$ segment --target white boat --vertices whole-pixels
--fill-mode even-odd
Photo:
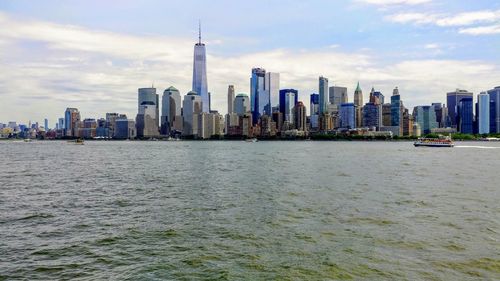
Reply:
[[[419,138],[414,144],[415,147],[454,147],[454,144],[450,137],[440,137],[438,138]]]
[[[256,138],[250,138],[252,139],[247,139],[244,141],[249,142],[258,142],[258,139]]]

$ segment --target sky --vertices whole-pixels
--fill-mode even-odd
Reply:
[[[397,85],[406,108],[445,101],[446,93],[459,88],[478,93],[500,85],[500,2],[493,0],[462,1],[440,0],[308,0],[261,0],[254,1],[214,0],[209,1],[181,0],[79,0],[1,0],[0,5],[0,122],[16,121],[20,123],[48,120],[51,128],[69,106],[78,108],[83,118],[101,118],[108,112],[126,113],[132,120],[137,113],[137,88],[155,86],[160,96],[167,87],[174,86],[184,95],[191,89],[193,50],[198,34],[198,21],[202,22],[202,34],[207,50],[208,89],[212,94],[212,108],[222,113],[227,112],[227,86],[233,84],[237,93],[249,93],[251,69],[257,66],[280,74],[280,88],[294,88],[299,90],[299,99],[309,105],[309,94],[318,92],[318,76],[328,77],[331,85],[347,87],[352,102],[354,89],[359,80],[366,101],[372,87],[389,96]]]

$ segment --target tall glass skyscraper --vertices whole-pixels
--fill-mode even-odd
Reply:
[[[477,114],[478,126],[478,130],[479,134],[488,134],[490,131],[490,99],[489,95],[485,92],[483,92],[478,95],[478,110]]]
[[[252,68],[252,74],[250,84],[250,93],[252,113],[252,119],[254,124],[256,124],[261,116],[265,114],[267,115],[271,115],[271,107],[269,91],[266,91],[265,85],[265,81],[266,73],[265,69],[259,68]]]
[[[201,42],[201,25],[199,31],[199,42],[195,44],[194,49],[193,74],[192,87],[192,91],[196,92],[201,97],[203,112],[209,112],[209,107],[210,105],[208,93],[207,77],[206,68],[206,53],[205,44]]]
[[[487,91],[488,94],[490,98],[490,133],[500,133],[500,86],[498,86],[491,90]]]
[[[398,127],[400,127],[399,134],[400,135],[402,135],[402,103],[401,101],[399,91],[397,86],[393,91],[393,95],[391,97],[391,126]]]
[[[267,72],[265,78],[265,88],[269,93],[270,99],[270,103],[271,107],[277,106],[279,102],[280,80],[280,74],[278,73],[271,72]],[[272,113],[272,109],[269,114],[269,115]]]
[[[356,107],[354,103],[342,103],[340,106],[340,127],[343,128],[348,129],[352,129],[356,127]]]
[[[450,119],[452,128],[457,128],[457,127],[460,122],[460,117],[458,113],[458,108],[460,101],[464,98],[472,98],[474,94],[466,90],[462,90],[458,89],[456,91],[447,93],[447,97],[448,115]]]
[[[179,91],[175,87],[171,86],[164,91],[162,98],[162,105],[161,128],[161,133],[166,135],[170,133],[174,120],[177,116],[181,116],[181,96]]]
[[[459,104],[458,105],[458,113],[457,111],[459,118],[458,129],[461,133],[466,134],[472,134],[473,132],[473,98],[471,97],[466,97],[461,99]]]
[[[436,117],[435,112],[432,106],[415,106],[414,109],[413,114],[414,118],[414,122],[418,124],[423,134],[427,134],[431,133],[431,130],[438,127],[438,123],[436,121]]]
[[[319,115],[325,114],[327,111],[327,106],[329,90],[328,85],[328,78],[321,76],[319,78]]]
[[[363,127],[371,128],[375,127],[378,130],[382,125],[382,106],[373,102],[370,102],[364,105],[362,112],[363,114]]]
[[[279,110],[283,115],[284,122],[285,121],[292,122],[293,124],[293,109],[298,102],[298,91],[294,89],[283,89],[279,91]]]

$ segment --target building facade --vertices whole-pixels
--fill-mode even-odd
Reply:
[[[452,128],[458,128],[458,124],[460,123],[460,117],[458,113],[458,108],[461,100],[465,98],[473,98],[473,93],[466,90],[457,89],[456,91],[447,93],[447,99],[448,115],[450,119],[451,124],[450,124]]]
[[[206,51],[205,44],[201,40],[201,28],[200,26],[199,35],[199,41],[195,44],[194,49],[193,69],[192,90],[200,96],[203,106],[202,112],[210,112],[209,106],[210,102],[209,101],[208,89],[207,76],[207,70]]]
[[[477,114],[478,126],[478,133],[481,134],[489,134],[490,132],[490,96],[485,92],[483,92],[478,95],[478,110]]]
[[[163,92],[162,101],[162,105],[161,128],[161,133],[164,135],[169,135],[174,128],[173,127],[176,118],[180,118],[178,117],[181,116],[181,96],[179,90],[172,86],[168,88]]]
[[[416,106],[414,109],[413,114],[414,120],[414,124],[418,124],[418,127],[422,135],[423,134],[430,134],[432,129],[437,128],[438,128],[438,124],[436,121],[435,111],[434,111],[432,106]]]
[[[328,78],[321,76],[319,78],[319,114],[320,116],[326,113],[327,113],[328,94]]]

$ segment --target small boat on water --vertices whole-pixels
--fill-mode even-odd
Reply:
[[[84,145],[84,140],[82,139],[75,139],[77,140],[68,141],[68,143],[70,143],[78,145]]]
[[[258,139],[256,138],[250,138],[252,139],[247,139],[244,141],[249,142],[258,142]]]
[[[32,140],[33,139],[28,138],[24,139],[24,142],[32,142]]]
[[[444,137],[440,136],[439,138],[419,138],[414,144],[415,147],[454,147],[454,144],[450,137]]]

